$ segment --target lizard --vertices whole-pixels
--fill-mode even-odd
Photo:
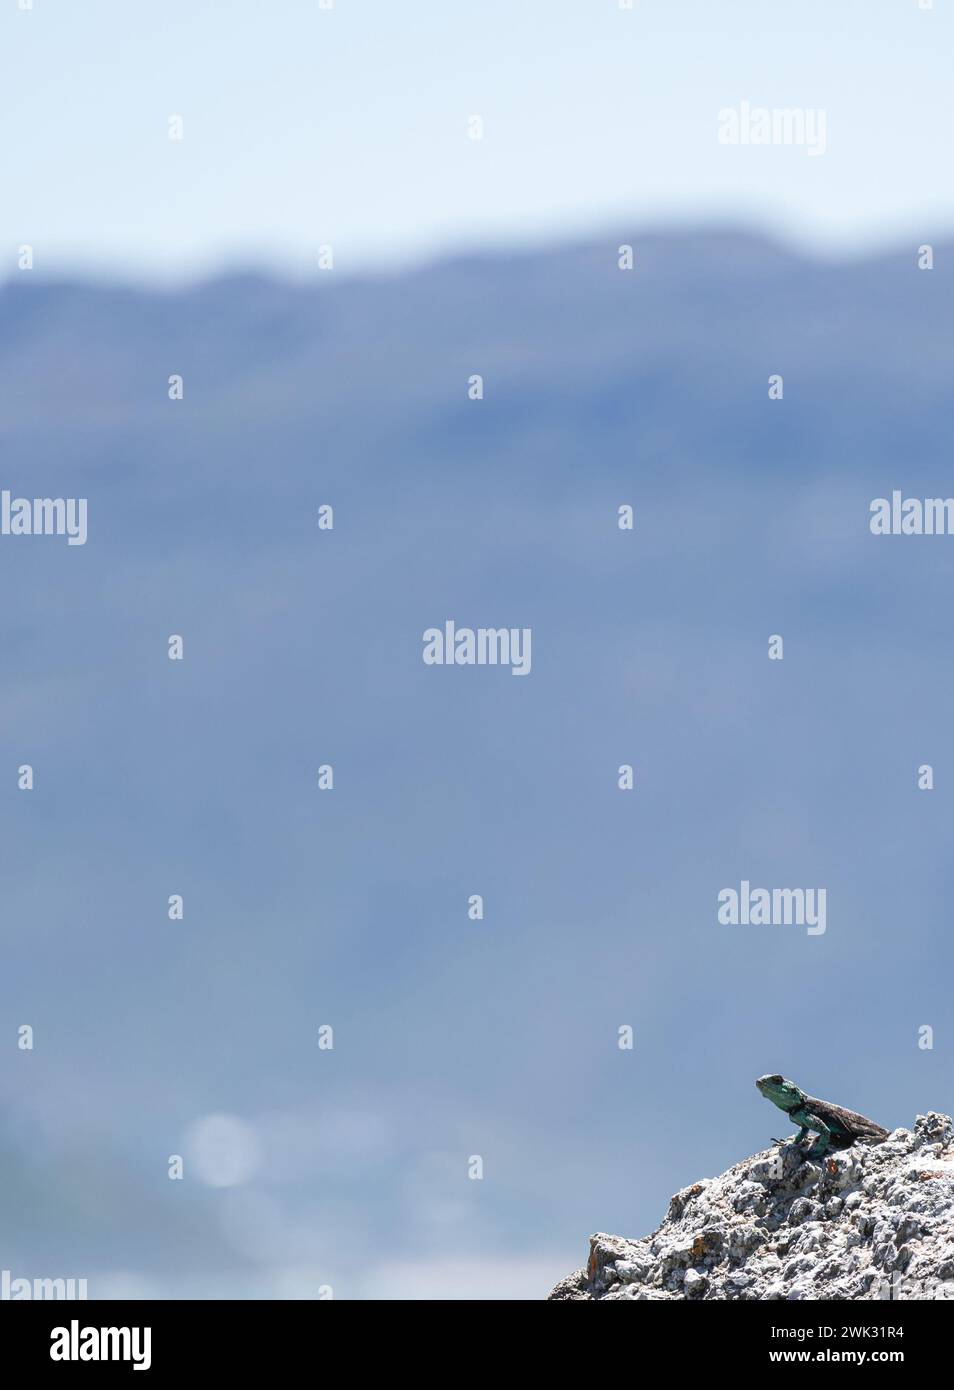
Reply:
[[[856,1141],[883,1142],[888,1136],[888,1131],[864,1116],[829,1102],[807,1095],[793,1082],[776,1073],[758,1078],[755,1083],[761,1094],[785,1112],[802,1128],[794,1138],[795,1144],[802,1144],[810,1131],[817,1136],[806,1152],[813,1157],[821,1157],[829,1148],[844,1149]],[[789,1141],[775,1140],[780,1143]]]

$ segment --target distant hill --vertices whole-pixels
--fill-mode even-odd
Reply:
[[[952,495],[953,245],[935,246],[935,270],[918,270],[915,248],[834,265],[736,231],[632,232],[585,244],[447,261],[398,275],[290,284],[248,273],[169,292],[14,277],[0,288],[0,486],[19,496],[88,498],[88,541],[0,536],[0,841],[3,845],[0,1107],[0,1216],[17,1276],[80,1276],[125,1269],[174,1291],[184,1267],[206,1292],[286,1288],[295,1271],[359,1294],[381,1260],[426,1262],[449,1251],[568,1267],[581,1229],[648,1229],[671,1186],[757,1146],[762,1131],[748,1092],[772,1036],[772,1065],[862,1099],[875,1076],[885,1114],[939,1104],[952,1028],[951,855],[954,537],[873,538],[867,524],[872,497]],[[533,629],[533,672],[425,666],[421,634],[445,623]],[[719,925],[717,893],[742,883],[827,889],[827,931]],[[224,1112],[251,1126],[260,1165],[247,1187],[206,1187],[188,1146],[196,1119]],[[696,1075],[699,1091],[674,1117],[670,1096]],[[184,1183],[168,1181],[169,1154],[186,1156]],[[918,1050],[917,1027],[933,1026],[938,1050]],[[466,1179],[471,1154],[484,1155],[484,1182]],[[36,1031],[33,1052],[15,1048],[22,1023]],[[784,637],[784,661],[766,659],[770,635]],[[619,245],[634,246],[635,270],[618,269]],[[935,790],[917,790],[921,765],[934,767]],[[184,661],[167,659],[171,634],[184,638]],[[335,1027],[334,1051],[317,1049],[323,1024]],[[17,788],[21,765],[34,767],[34,791]],[[319,790],[318,767],[331,764],[335,789]],[[634,507],[634,530],[618,528],[620,506]]]

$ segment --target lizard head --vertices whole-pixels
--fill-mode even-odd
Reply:
[[[755,1084],[765,1098],[770,1100],[777,1106],[787,1112],[796,1109],[805,1102],[805,1094],[791,1081],[778,1074],[769,1074],[758,1078]]]

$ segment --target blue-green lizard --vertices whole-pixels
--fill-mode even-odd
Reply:
[[[817,1135],[807,1152],[814,1157],[821,1157],[829,1148],[844,1149],[857,1140],[879,1143],[888,1137],[888,1131],[862,1115],[807,1095],[791,1081],[777,1074],[759,1077],[755,1083],[762,1095],[788,1114],[801,1127],[793,1142],[802,1144],[810,1131]]]

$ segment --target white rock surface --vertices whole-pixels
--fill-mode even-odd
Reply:
[[[745,1160],[717,1178],[703,1180],[674,1194],[666,1218],[655,1232],[637,1241],[601,1233],[591,1237],[588,1267],[562,1280],[549,1295],[550,1300],[649,1300],[954,1299],[954,1140],[951,1117],[932,1112],[916,1119],[914,1130],[897,1129],[880,1146],[855,1145],[812,1162],[794,1145],[777,1146]]]

